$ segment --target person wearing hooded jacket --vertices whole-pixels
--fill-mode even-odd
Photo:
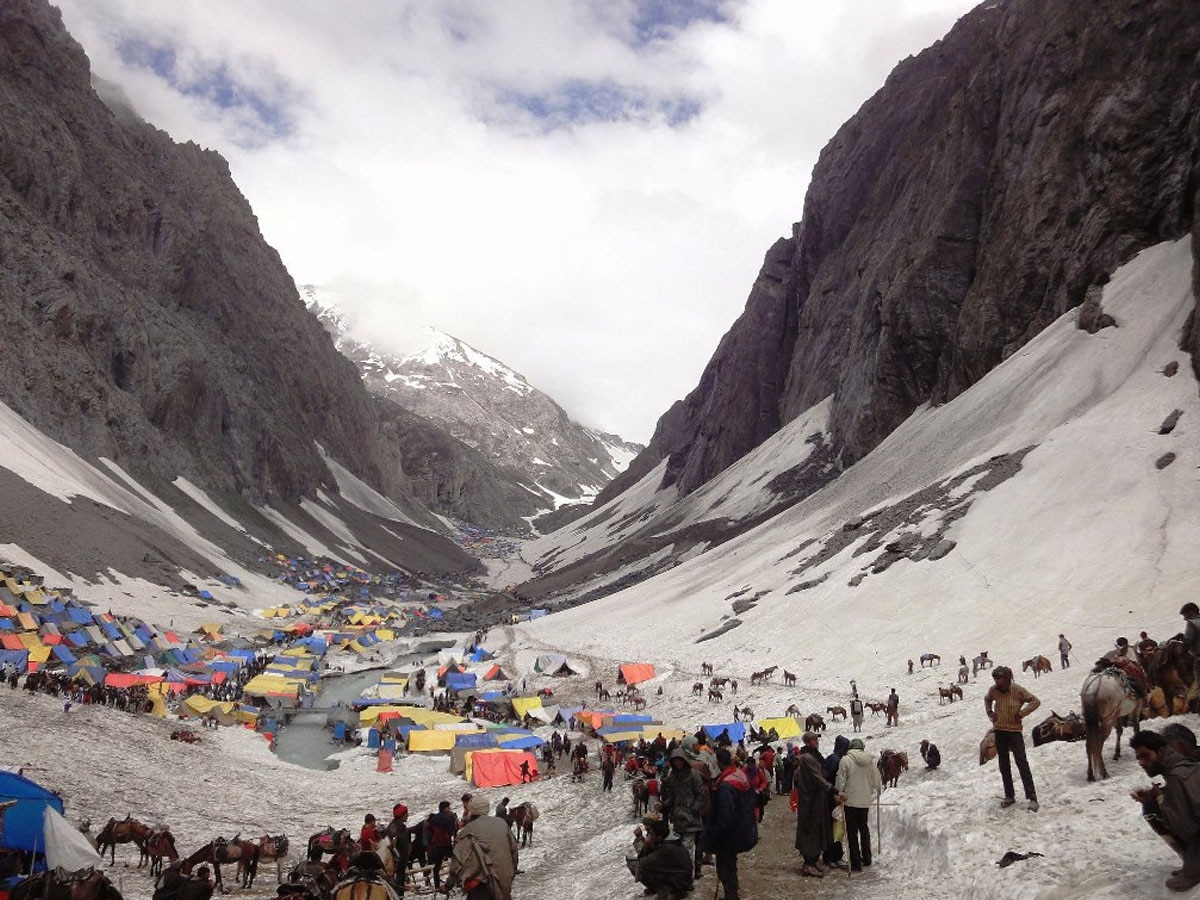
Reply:
[[[1129,741],[1140,767],[1151,777],[1161,776],[1164,783],[1136,789],[1130,793],[1131,798],[1141,803],[1143,816],[1147,822],[1181,858],[1182,867],[1174,871],[1165,884],[1170,890],[1182,892],[1200,885],[1200,819],[1195,811],[1200,807],[1200,764],[1182,757],[1161,734],[1143,730]]]
[[[671,751],[668,760],[670,771],[662,786],[661,801],[663,813],[681,839],[681,844],[690,851],[694,861],[694,878],[701,878],[701,836],[704,824],[703,817],[709,806],[707,799],[708,787],[683,750],[677,748]]]
[[[823,760],[823,773],[827,781],[831,784],[835,783],[842,760],[850,747],[850,741],[845,735],[838,735],[835,739],[833,752]],[[832,838],[831,832],[831,840],[822,857],[826,866],[844,868],[844,850],[841,842]]]
[[[717,875],[723,887],[726,900],[739,900],[739,883],[737,867],[737,855],[750,850],[757,844],[758,835],[753,792],[745,772],[735,764],[728,748],[719,748],[715,756],[722,770],[713,797],[710,818],[704,830],[705,847],[715,854]]]
[[[866,751],[864,741],[854,738],[840,763],[836,778],[836,789],[845,795],[845,823],[852,872],[861,871],[863,867],[871,865],[872,859],[871,837],[869,827],[869,808],[882,791],[882,779],[874,755]]]
[[[518,868],[518,847],[507,822],[497,816],[488,815],[490,805],[485,797],[475,796],[468,802],[465,822],[459,829],[452,849],[448,874],[440,889],[448,895],[452,888],[461,884],[468,900],[511,900],[512,883]]]

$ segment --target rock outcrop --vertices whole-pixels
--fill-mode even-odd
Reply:
[[[820,155],[804,205],[803,220],[768,252],[743,313],[721,342],[695,389],[662,417],[647,451],[600,498],[606,500],[668,457],[665,482],[688,494],[815,403],[833,394],[832,447],[846,466],[866,455],[920,404],[951,401],[1084,297],[1119,265],[1150,244],[1193,232],[1200,187],[1200,18],[1192,1],[1008,0],[976,7],[938,44],[898,65],[883,87],[842,127]],[[1183,339],[1200,376],[1200,317],[1193,316]]]

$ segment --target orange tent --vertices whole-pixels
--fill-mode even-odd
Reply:
[[[623,684],[632,685],[649,680],[655,677],[655,670],[653,664],[639,663],[622,664],[619,668],[618,682]]]
[[[528,761],[530,776],[536,780],[538,773],[536,756],[526,751],[493,750],[495,751],[477,751],[471,754],[472,778],[475,785],[479,787],[488,787],[522,784],[521,764]]]

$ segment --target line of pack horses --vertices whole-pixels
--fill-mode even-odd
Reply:
[[[1088,782],[1109,778],[1104,758],[1104,746],[1113,731],[1117,734],[1112,760],[1120,760],[1122,729],[1130,726],[1137,734],[1143,719],[1176,715],[1187,711],[1189,704],[1187,699],[1193,676],[1193,655],[1178,636],[1160,645],[1140,662],[1124,658],[1098,660],[1083,682],[1080,693],[1082,714],[1070,713],[1064,717],[1054,712],[1030,731],[1034,747],[1053,741],[1085,741]],[[980,744],[980,766],[995,756],[994,733],[989,731]]]

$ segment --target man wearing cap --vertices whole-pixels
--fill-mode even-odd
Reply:
[[[870,866],[872,861],[871,837],[869,827],[869,807],[882,791],[882,778],[873,754],[865,751],[864,740],[857,738],[850,742],[849,747],[840,764],[836,778],[836,789],[845,795],[845,823],[849,850],[851,871],[861,871],[864,866]]]
[[[393,818],[384,831],[384,836],[389,839],[389,849],[395,862],[394,875],[394,885],[399,896],[403,898],[405,890],[405,879],[411,853],[411,835],[407,824],[408,810],[404,804],[398,802],[393,808]]]
[[[680,747],[671,751],[668,760],[670,771],[662,786],[661,800],[664,817],[674,828],[686,850],[690,850],[694,857],[694,878],[701,878],[701,861],[700,836],[703,829],[703,817],[708,808],[706,795],[708,790],[701,776],[692,765],[686,753]]]
[[[734,763],[732,754],[727,747],[717,749],[716,758],[722,769],[713,797],[710,820],[706,825],[704,833],[705,848],[713,852],[715,856],[717,876],[723,887],[726,900],[738,900],[739,890],[737,855],[750,850],[758,843],[758,831],[754,805],[755,798],[745,771]]]
[[[823,770],[823,758],[818,748],[819,734],[806,731],[801,737],[802,745],[796,765],[794,783],[797,799],[797,824],[795,846],[805,860],[801,871],[806,876],[823,877],[826,870],[822,858],[832,839],[832,805],[834,787],[825,777]]]
[[[1016,762],[1030,811],[1037,811],[1039,806],[1032,776],[1026,755],[1022,729],[1022,720],[1040,706],[1039,699],[1022,687],[1013,683],[1011,669],[1006,666],[997,666],[993,671],[994,684],[984,697],[985,710],[993,726],[999,766],[1005,795],[1000,805],[1005,808],[1015,804],[1015,793],[1011,770],[1010,757]]]
[[[633,867],[636,880],[645,886],[647,895],[652,894],[659,900],[678,900],[693,889],[692,857],[680,842],[667,840],[670,830],[666,820],[646,816],[641,822],[645,828],[644,839]]]
[[[501,818],[488,815],[490,806],[486,798],[477,795],[468,800],[465,824],[460,828],[451,852],[450,864],[446,880],[441,887],[442,892],[449,894],[452,888],[461,884],[468,900],[511,900],[511,888],[518,866],[518,847],[506,822]]]

